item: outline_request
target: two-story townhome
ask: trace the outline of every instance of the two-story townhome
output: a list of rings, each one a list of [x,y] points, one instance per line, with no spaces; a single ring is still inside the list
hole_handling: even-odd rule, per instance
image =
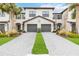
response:
[[[18,30],[20,29],[25,31],[28,32],[37,32],[38,28],[39,29],[43,32],[49,32],[53,31],[54,27],[53,29],[54,25],[55,22],[53,20],[53,13],[52,15],[54,8],[49,7],[51,8],[45,7],[24,7],[24,11],[20,14],[22,15],[17,15],[17,19],[16,22]],[[20,16],[20,17],[19,18],[19,16]]]
[[[26,32],[37,32],[39,29],[43,32],[52,32],[55,28],[56,26],[55,25],[59,23],[61,23],[62,27],[64,26],[64,21],[67,17],[67,12],[65,10],[59,13],[55,13],[53,12],[55,8],[51,7],[24,7],[23,9],[22,7],[22,11],[21,14],[17,15],[16,18],[16,22],[15,22],[17,30],[20,31],[18,30],[22,30]],[[9,15],[6,13],[1,13],[0,16],[0,31],[9,31],[10,29],[10,25],[11,27],[9,20]]]

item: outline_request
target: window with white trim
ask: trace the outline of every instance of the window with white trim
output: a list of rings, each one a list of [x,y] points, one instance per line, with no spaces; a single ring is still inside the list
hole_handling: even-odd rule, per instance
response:
[[[25,13],[21,13],[21,14],[16,15],[16,19],[25,19]]]
[[[42,16],[45,17],[49,17],[49,11],[42,11]]]
[[[29,17],[35,17],[36,15],[36,11],[29,11]]]
[[[53,14],[53,19],[62,19],[62,14]]]

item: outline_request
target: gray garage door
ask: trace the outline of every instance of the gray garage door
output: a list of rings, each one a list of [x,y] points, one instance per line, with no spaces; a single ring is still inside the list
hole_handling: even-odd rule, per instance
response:
[[[51,24],[41,24],[41,31],[44,32],[51,32]]]
[[[5,27],[4,24],[0,24],[0,31],[3,32],[5,31]]]
[[[37,24],[27,24],[27,32],[37,32]]]

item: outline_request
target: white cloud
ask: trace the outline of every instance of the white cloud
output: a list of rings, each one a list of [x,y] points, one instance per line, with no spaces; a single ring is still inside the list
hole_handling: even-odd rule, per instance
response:
[[[49,3],[51,4],[47,3],[45,4],[43,4],[39,7],[67,7],[62,5],[64,4],[58,3],[59,4],[55,3]]]
[[[53,7],[53,5],[51,4],[43,4],[39,7]]]
[[[68,6],[64,6],[61,4],[43,4],[39,7],[54,7],[55,9],[54,8],[54,13],[60,13],[61,12],[69,6],[67,5]]]

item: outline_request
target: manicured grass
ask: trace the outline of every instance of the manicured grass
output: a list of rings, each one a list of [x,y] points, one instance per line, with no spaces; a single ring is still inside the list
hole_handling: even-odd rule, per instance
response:
[[[67,39],[78,45],[79,45],[79,38],[72,38],[68,37]]]
[[[41,33],[37,33],[34,45],[32,49],[32,54],[48,54],[48,49],[46,47],[43,37]]]
[[[16,37],[0,37],[0,45],[2,45],[6,43],[15,38]]]

